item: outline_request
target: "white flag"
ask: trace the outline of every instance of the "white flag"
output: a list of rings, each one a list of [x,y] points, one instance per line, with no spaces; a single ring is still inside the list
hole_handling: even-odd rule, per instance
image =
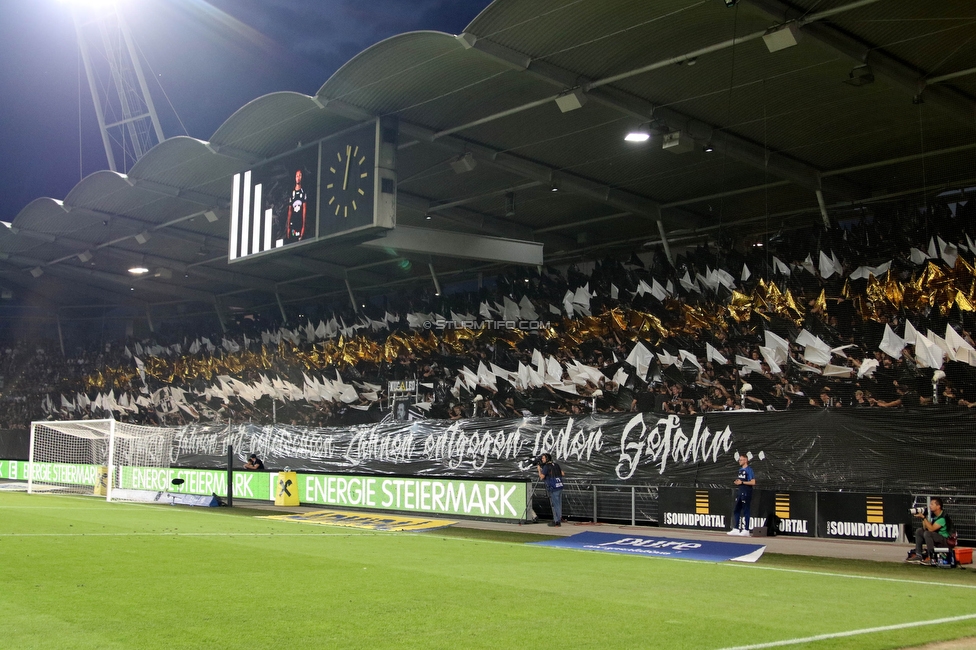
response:
[[[884,334],[879,349],[894,358],[899,358],[906,344],[904,339],[897,336],[888,324],[886,324]]]
[[[705,346],[706,350],[706,358],[709,362],[713,362],[725,365],[729,361],[710,344],[706,342]]]
[[[639,340],[625,361],[637,370],[637,376],[642,380],[645,378],[649,365],[653,358],[652,354]]]

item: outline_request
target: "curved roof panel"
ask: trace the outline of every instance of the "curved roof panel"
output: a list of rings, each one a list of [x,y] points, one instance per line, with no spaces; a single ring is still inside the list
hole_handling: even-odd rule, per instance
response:
[[[102,201],[107,196],[115,195],[134,188],[126,175],[108,170],[101,170],[93,173],[81,180],[68,194],[65,198],[65,203],[74,207],[90,207]]]
[[[29,231],[51,234],[66,234],[89,228],[101,221],[98,217],[89,213],[70,213],[68,208],[62,202],[47,198],[41,198],[32,202],[19,213],[14,222],[15,226]]]
[[[512,73],[509,68],[494,61],[473,50],[468,50],[453,36],[440,32],[424,31],[403,34],[389,38],[365,50],[340,68],[318,91],[317,96],[325,99],[338,100],[355,105],[374,115],[384,115],[443,100],[472,87],[479,86],[481,99],[485,102],[493,81],[500,77]]]
[[[276,92],[258,98],[250,102],[236,112],[223,123],[211,137],[210,142],[218,147],[225,146],[245,151],[260,157],[270,157],[296,147],[299,142],[308,142],[342,129],[351,124],[349,120],[323,110],[312,97],[296,92]]]
[[[194,138],[183,136],[177,136],[163,141],[146,153],[129,171],[128,178],[147,180],[182,189],[193,189],[215,178],[223,178],[237,170],[241,164],[240,160],[216,153],[207,142]]]

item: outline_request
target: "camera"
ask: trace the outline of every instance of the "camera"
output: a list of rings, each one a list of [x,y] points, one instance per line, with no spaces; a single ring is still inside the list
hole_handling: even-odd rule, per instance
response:
[[[926,508],[923,506],[914,506],[909,508],[910,512],[913,516],[922,515],[926,515]]]

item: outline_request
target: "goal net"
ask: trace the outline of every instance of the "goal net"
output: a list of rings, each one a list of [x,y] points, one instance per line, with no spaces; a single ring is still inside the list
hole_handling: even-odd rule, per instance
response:
[[[31,423],[29,456],[28,493],[49,492],[82,494],[103,496],[108,500],[125,500],[127,490],[118,488],[125,488],[132,471],[139,468],[169,468],[173,445],[175,429],[134,425],[110,420],[91,420],[87,421],[40,421]]]

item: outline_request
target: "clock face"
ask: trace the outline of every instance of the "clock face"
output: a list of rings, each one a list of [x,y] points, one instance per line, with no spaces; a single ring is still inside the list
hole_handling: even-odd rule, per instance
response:
[[[365,216],[372,220],[373,176],[373,148],[365,142],[339,142],[332,149],[331,157],[327,158],[323,155],[325,189],[324,193],[327,203],[323,209],[324,213],[336,221],[352,219],[358,221]]]

